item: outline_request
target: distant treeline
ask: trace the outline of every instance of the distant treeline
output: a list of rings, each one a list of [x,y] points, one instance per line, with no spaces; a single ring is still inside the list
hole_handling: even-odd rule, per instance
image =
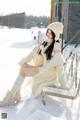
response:
[[[29,15],[31,16],[26,16],[25,12],[21,13],[17,13],[3,16],[0,16],[0,25],[3,26],[8,26],[10,28],[28,28],[28,29],[35,26],[40,27],[46,27],[49,23],[49,17],[43,16],[44,17],[40,17]]]
[[[26,16],[25,24],[26,23],[25,25],[27,29],[28,28],[29,28],[37,26],[40,27],[47,27],[47,25],[48,25],[50,21],[49,22],[50,18],[49,17],[43,16],[44,17],[40,16],[41,17],[33,16]]]

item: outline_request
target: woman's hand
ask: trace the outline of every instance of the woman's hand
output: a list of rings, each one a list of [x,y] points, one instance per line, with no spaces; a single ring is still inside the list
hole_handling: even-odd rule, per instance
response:
[[[29,65],[25,63],[21,65],[20,64],[21,68],[23,68],[28,66]]]

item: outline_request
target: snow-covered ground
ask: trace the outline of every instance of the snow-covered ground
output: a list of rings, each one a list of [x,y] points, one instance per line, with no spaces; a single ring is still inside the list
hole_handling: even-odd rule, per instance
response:
[[[11,88],[14,83],[19,72],[20,66],[19,68],[18,62],[31,51],[32,47],[33,48],[35,44],[34,40],[33,42],[31,36],[31,32],[30,30],[16,29],[9,29],[5,28],[7,29],[0,29],[0,74],[0,101],[4,97],[8,89],[12,89]],[[17,106],[13,107],[10,107],[0,108],[0,114],[3,113],[7,113],[7,120],[80,120],[80,98],[79,96],[76,100],[72,101],[59,98],[54,97],[49,99],[46,98],[46,106],[44,106],[40,100],[26,100],[26,101],[21,103]],[[26,95],[28,99],[29,98],[31,93],[31,84],[32,78],[26,78],[22,88],[21,92],[23,99]],[[0,120],[2,120],[1,118],[1,114],[0,116]]]

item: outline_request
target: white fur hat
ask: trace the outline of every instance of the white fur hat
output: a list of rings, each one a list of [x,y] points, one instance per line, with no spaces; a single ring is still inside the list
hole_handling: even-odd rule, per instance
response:
[[[64,27],[62,23],[60,22],[54,22],[50,24],[49,24],[47,28],[47,29],[51,29],[55,34],[56,35],[55,40],[59,40],[60,34],[64,33],[63,32],[63,29]]]

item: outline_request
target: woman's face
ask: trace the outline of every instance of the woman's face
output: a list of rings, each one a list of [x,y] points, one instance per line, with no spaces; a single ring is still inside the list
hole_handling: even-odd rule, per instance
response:
[[[50,29],[48,29],[46,34],[48,39],[51,40],[52,40],[52,33]]]

